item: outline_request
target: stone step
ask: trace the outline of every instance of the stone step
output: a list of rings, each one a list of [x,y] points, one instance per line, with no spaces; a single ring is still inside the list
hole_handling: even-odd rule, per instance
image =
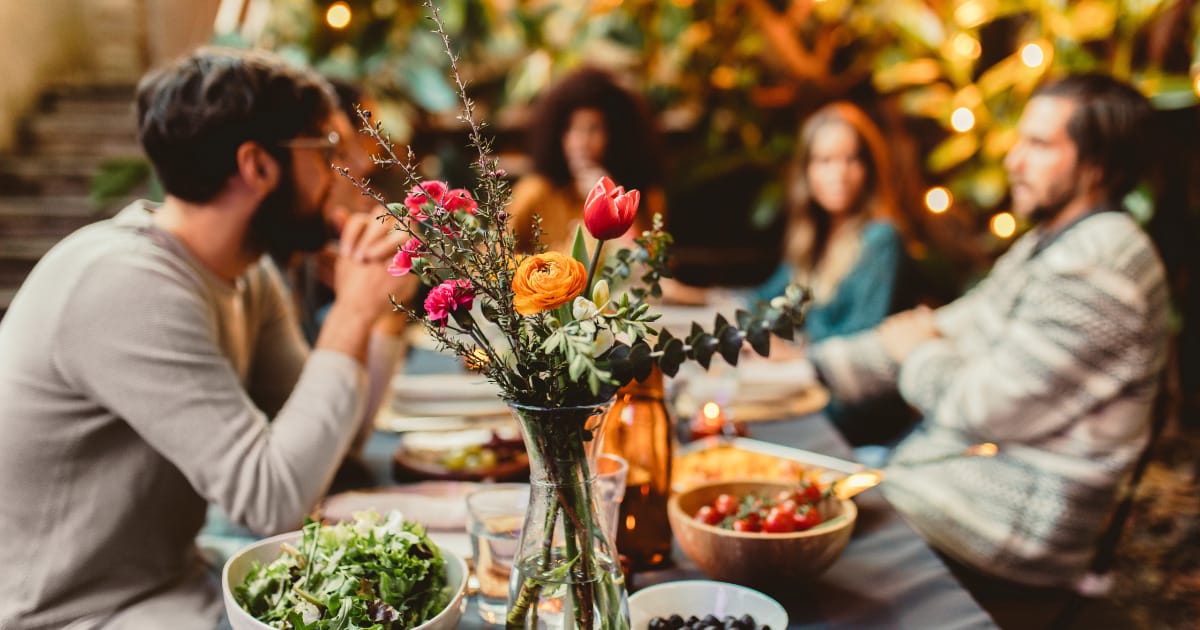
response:
[[[90,111],[53,111],[40,114],[31,120],[27,126],[28,132],[35,137],[64,134],[85,138],[101,137],[106,138],[128,138],[136,135],[135,115],[130,108],[120,110],[106,111],[102,110]]]
[[[140,153],[140,148],[132,115],[126,114],[118,117],[91,115],[57,115],[39,116],[26,125],[22,134],[22,149],[28,153],[68,156],[108,156]]]
[[[18,157],[10,156],[0,157],[0,194],[12,196],[86,196],[91,192],[93,179],[109,161],[119,158],[141,160],[127,155],[106,156],[98,148],[97,155],[87,157],[52,155]]]
[[[133,126],[136,113],[132,94],[113,99],[89,97],[82,95],[78,97],[62,96],[49,96],[43,97],[40,107],[40,115],[78,116],[83,115],[96,115],[105,117],[119,118],[123,117],[127,119],[129,125]]]
[[[20,262],[29,261],[36,262],[55,244],[66,234],[60,235],[32,237],[0,237],[0,260],[7,262]]]
[[[115,213],[125,203],[115,202],[103,207],[97,207],[86,197],[76,197],[0,197],[0,234],[11,237],[41,237],[64,236],[83,226],[108,217]]]

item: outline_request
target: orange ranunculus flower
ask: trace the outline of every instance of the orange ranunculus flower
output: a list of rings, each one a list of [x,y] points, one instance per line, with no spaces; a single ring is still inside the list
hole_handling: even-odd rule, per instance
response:
[[[587,272],[585,266],[575,259],[557,252],[548,252],[526,257],[519,264],[513,279],[514,305],[519,314],[530,315],[555,308],[569,302],[584,291],[587,280]]]

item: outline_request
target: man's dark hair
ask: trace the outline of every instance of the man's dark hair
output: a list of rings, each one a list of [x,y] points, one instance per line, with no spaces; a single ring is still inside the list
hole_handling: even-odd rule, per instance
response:
[[[316,74],[290,66],[268,53],[224,49],[206,48],[144,76],[137,89],[138,137],[168,194],[196,203],[209,201],[222,190],[230,176],[236,171],[236,149],[246,141],[257,142],[286,168],[290,168],[290,153],[280,143],[304,134],[319,135],[319,125],[333,110],[333,96],[327,84]]]
[[[529,126],[530,153],[535,171],[559,186],[571,186],[572,178],[563,150],[562,141],[573,113],[581,109],[596,109],[604,115],[608,143],[601,164],[619,185],[644,191],[661,185],[662,167],[657,140],[659,135],[648,107],[642,99],[620,86],[610,74],[598,68],[584,67],[564,77],[539,99]]]
[[[1101,183],[1109,200],[1119,202],[1138,182],[1150,157],[1146,149],[1150,144],[1148,137],[1153,108],[1148,100],[1135,88],[1108,75],[1095,73],[1068,76],[1039,87],[1032,95],[1069,99],[1077,105],[1067,124],[1068,135],[1076,145],[1080,163],[1098,166],[1103,174]]]

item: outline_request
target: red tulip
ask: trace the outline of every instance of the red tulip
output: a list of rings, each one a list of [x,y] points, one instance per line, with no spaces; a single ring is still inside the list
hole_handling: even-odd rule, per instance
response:
[[[590,192],[584,206],[584,222],[589,234],[600,240],[609,240],[623,235],[633,224],[640,199],[640,192],[634,188],[627,192],[607,177],[602,177]]]

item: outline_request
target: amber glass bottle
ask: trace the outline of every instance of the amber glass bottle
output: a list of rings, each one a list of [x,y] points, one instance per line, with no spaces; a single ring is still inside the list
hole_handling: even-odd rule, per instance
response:
[[[663,374],[656,368],[644,382],[633,381],[618,391],[607,420],[603,450],[620,455],[629,462],[626,494],[621,505],[617,541],[618,552],[626,558],[631,568],[637,570],[661,565],[670,558],[672,537],[667,514],[667,502],[670,489],[673,424],[664,399]]]

